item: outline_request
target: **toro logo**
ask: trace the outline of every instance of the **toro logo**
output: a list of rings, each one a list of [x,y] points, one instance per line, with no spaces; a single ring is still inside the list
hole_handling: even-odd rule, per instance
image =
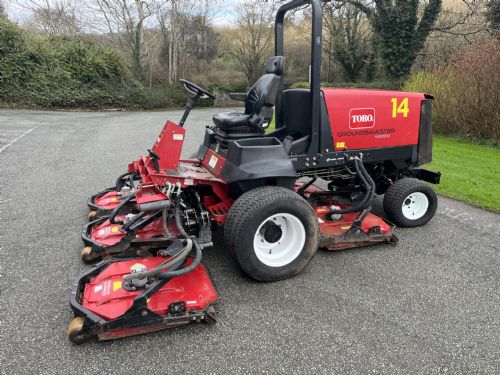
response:
[[[356,109],[351,109],[349,115],[349,125],[350,129],[360,129],[373,128],[375,125],[375,108],[358,108]]]

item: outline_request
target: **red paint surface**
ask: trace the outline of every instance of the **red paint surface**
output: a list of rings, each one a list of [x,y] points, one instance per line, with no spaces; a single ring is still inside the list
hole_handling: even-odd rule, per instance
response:
[[[116,244],[125,237],[126,233],[121,230],[121,224],[111,224],[107,219],[104,222],[92,228],[91,231],[90,236],[93,241],[105,246],[110,246]],[[159,219],[137,231],[136,238],[141,239],[148,239],[164,235],[162,224],[162,218]],[[124,221],[126,217],[117,215],[116,220]]]
[[[159,163],[160,169],[176,170],[181,154],[185,136],[185,129],[170,121],[167,121],[152,149],[160,158]]]
[[[323,235],[332,236],[339,236],[346,232],[350,229],[353,222],[359,214],[359,212],[350,213],[346,214],[342,214],[340,220],[331,221],[321,220],[329,210],[328,206],[315,207],[315,211],[320,221],[320,231]],[[372,227],[380,227],[380,234],[388,234],[392,232],[391,226],[378,216],[371,213],[368,213],[361,223],[361,230],[367,234]],[[344,209],[350,207],[346,205],[339,205]]]
[[[225,159],[221,156],[209,149],[206,154],[202,162],[202,164],[206,169],[212,173],[218,178],[220,178],[223,167],[225,163]]]
[[[153,185],[142,185],[136,193],[136,199],[137,205],[159,201],[168,200],[168,198],[157,186]]]
[[[345,149],[340,145],[344,143],[347,150],[404,146],[418,144],[421,102],[425,99],[424,94],[393,91],[358,89],[343,89],[329,88],[323,90],[330,121],[336,152]],[[400,112],[393,119],[393,98],[397,99],[398,105],[404,98],[408,98],[409,111],[406,118]],[[365,118],[365,121],[353,121],[353,116],[364,116],[373,115],[373,122]]]
[[[121,193],[120,193],[116,191],[111,191],[101,196],[96,198],[93,203],[98,207],[101,209],[110,210],[114,208],[118,205],[119,205],[122,197],[121,198]]]
[[[127,291],[121,288],[124,275],[130,274],[132,265],[139,263],[146,266],[149,271],[168,259],[161,257],[153,257],[151,258],[130,260],[113,263],[86,285],[84,290],[82,306],[106,320],[116,319],[126,313],[133,303],[134,297],[141,293],[140,290],[132,292]],[[206,310],[209,306],[217,301],[218,295],[204,266],[200,265],[191,272],[180,277],[176,277],[171,280],[149,299],[148,304],[149,309],[162,316],[166,315],[169,305],[174,302],[185,302],[188,311],[199,311]],[[189,259],[186,263],[188,265],[193,261]]]

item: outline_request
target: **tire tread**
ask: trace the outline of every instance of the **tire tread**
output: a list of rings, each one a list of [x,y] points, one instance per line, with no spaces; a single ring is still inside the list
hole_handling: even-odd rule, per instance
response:
[[[424,225],[434,216],[437,206],[437,197],[432,188],[423,182],[415,178],[402,178],[397,181],[387,189],[383,201],[384,210],[391,220],[399,227],[414,227]],[[412,224],[411,221],[404,217],[401,211],[401,200],[407,197],[410,193],[417,191],[425,192],[429,200],[429,211],[420,219],[416,221],[419,225]]]
[[[242,247],[241,240],[241,232],[245,230],[245,223],[261,209],[267,206],[277,200],[288,200],[296,202],[298,204],[306,206],[314,216],[314,221],[317,225],[316,217],[310,205],[303,198],[293,191],[282,187],[272,186],[265,186],[250,190],[239,197],[229,211],[224,230],[224,236],[226,247],[236,258],[240,266],[244,267],[243,261],[240,257]],[[272,280],[269,280],[251,275],[255,279],[263,281],[274,281],[290,277],[302,270],[298,269],[294,274],[287,275],[286,277],[279,277]],[[314,243],[317,249],[317,235]]]

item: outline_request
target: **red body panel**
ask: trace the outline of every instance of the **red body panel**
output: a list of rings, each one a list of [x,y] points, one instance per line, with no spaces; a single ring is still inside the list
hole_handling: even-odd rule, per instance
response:
[[[143,204],[150,203],[158,201],[168,200],[168,198],[158,187],[153,185],[143,186],[137,191],[136,196],[137,205],[139,206]]]
[[[165,126],[154,146],[153,149],[160,157],[160,172],[156,171],[152,162],[149,156],[143,156],[138,160],[130,164],[128,168],[129,172],[139,172],[143,185],[154,184],[160,186],[164,186],[168,182],[175,184],[179,182],[183,188],[199,185],[210,185],[216,195],[220,200],[224,200],[228,198],[228,188],[226,183],[219,178],[224,162],[223,158],[218,155],[219,161],[214,168],[207,167],[210,163],[210,159],[214,154],[209,150],[202,164],[197,160],[181,160],[180,157],[183,144],[185,130],[174,123],[169,121]],[[180,134],[184,135],[181,140]],[[165,169],[169,170],[167,173]]]
[[[358,89],[323,89],[336,151],[391,147],[414,145],[418,144],[420,121],[421,102],[425,99],[424,94],[393,91]]]
[[[120,230],[121,226],[120,224],[112,224],[106,219],[104,222],[92,228],[90,237],[94,241],[105,246],[110,246],[116,244],[125,237],[126,233]],[[154,237],[164,236],[162,224],[162,220],[161,218],[137,231],[136,238],[141,239],[150,239]],[[125,221],[125,217],[117,216],[117,220]]]
[[[209,149],[206,154],[204,160],[202,161],[202,165],[206,168],[218,178],[220,178],[223,167],[225,163],[225,159],[221,156]]]
[[[124,314],[132,306],[135,296],[141,293],[141,290],[130,292],[122,288],[122,279],[124,275],[130,274],[132,265],[139,263],[145,265],[149,271],[168,259],[161,257],[151,257],[153,258],[138,259],[113,263],[86,285],[84,290],[82,306],[106,320],[116,319]],[[191,272],[180,277],[176,277],[171,280],[149,299],[148,308],[160,315],[165,316],[171,303],[184,301],[188,311],[195,311],[206,310],[209,306],[217,301],[218,295],[204,266],[200,265]],[[189,260],[185,263],[190,264],[193,260]]]
[[[176,170],[181,155],[185,134],[185,129],[168,120],[153,147],[152,149],[160,158],[159,163],[160,169]],[[168,144],[168,148],[164,146]]]

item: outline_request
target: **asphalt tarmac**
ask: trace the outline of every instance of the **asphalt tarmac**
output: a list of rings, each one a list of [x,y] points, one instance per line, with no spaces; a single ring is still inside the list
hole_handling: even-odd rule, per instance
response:
[[[2,110],[0,114],[0,229],[1,233],[0,266],[0,368],[2,374],[279,374],[379,374],[500,374],[500,300],[499,296],[500,244],[500,216],[441,197],[437,216],[423,228],[396,231],[401,241],[397,246],[383,245],[336,252],[320,251],[303,273],[290,280],[266,284],[255,282],[244,276],[222,245],[205,253],[204,262],[212,273],[221,295],[217,310],[220,321],[215,325],[195,325],[108,342],[94,342],[77,347],[67,340],[66,329],[73,316],[68,302],[73,282],[87,267],[80,262],[80,232],[86,221],[88,196],[113,184],[117,176],[125,171],[128,164],[153,144],[166,119],[180,120],[181,112],[47,112]],[[209,125],[214,109],[195,109],[186,124],[188,131],[184,154],[193,152],[202,139],[205,125]]]

